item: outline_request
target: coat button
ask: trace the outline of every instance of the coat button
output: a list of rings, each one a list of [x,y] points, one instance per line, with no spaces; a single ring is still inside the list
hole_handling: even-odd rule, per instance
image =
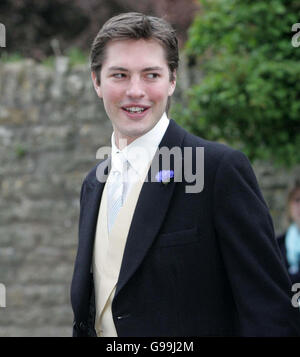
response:
[[[123,315],[117,316],[117,319],[120,320],[126,318],[130,316],[130,314],[127,314]]]

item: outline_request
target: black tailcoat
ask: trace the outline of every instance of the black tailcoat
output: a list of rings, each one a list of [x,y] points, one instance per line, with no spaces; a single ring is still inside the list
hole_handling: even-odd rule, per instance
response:
[[[112,307],[113,318],[118,336],[300,336],[300,324],[299,311],[291,305],[291,283],[281,258],[268,209],[260,191],[253,171],[245,155],[225,145],[204,140],[187,132],[171,120],[159,147],[191,147],[195,153],[196,147],[204,147],[204,187],[200,193],[187,193],[186,188],[191,182],[171,182],[166,185],[158,182],[145,182],[142,187],[128,235]],[[79,240],[71,291],[71,298],[74,315],[73,336],[94,336],[95,303],[94,298],[93,277],[90,271],[98,212],[104,185],[97,180],[96,173],[98,165],[109,166],[109,158],[98,164],[87,176],[82,184],[80,204]],[[193,169],[196,164],[194,154]]]

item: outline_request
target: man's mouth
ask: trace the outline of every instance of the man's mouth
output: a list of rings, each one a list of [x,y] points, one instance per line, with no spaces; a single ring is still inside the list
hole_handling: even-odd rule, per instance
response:
[[[150,108],[147,106],[139,106],[133,105],[131,106],[126,106],[122,107],[123,110],[131,114],[140,114],[144,112]]]
[[[130,113],[141,113],[147,108],[134,107],[131,107],[127,108],[123,108]]]

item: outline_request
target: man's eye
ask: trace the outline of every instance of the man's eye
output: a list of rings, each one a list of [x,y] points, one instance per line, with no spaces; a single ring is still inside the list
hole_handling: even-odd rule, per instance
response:
[[[117,73],[113,74],[113,76],[114,78],[121,79],[125,77],[125,74],[123,73]]]
[[[159,75],[158,73],[149,73],[148,75],[147,73],[147,78],[151,79],[155,79],[160,76]]]

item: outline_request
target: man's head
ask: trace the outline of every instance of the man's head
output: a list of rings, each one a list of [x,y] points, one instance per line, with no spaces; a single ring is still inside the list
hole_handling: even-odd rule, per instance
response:
[[[178,43],[175,32],[171,25],[161,18],[143,15],[145,14],[130,12],[132,13],[126,13],[115,16],[108,20],[99,31],[93,42],[90,55],[91,69],[96,75],[99,85],[100,83],[100,74],[102,66],[106,53],[106,46],[109,41],[116,41],[133,39],[136,40],[154,40],[161,44],[165,51],[166,60],[170,71],[170,80],[174,79],[174,75],[178,67],[179,58],[178,51]]]
[[[164,112],[168,110],[170,98],[174,91],[176,82],[176,71],[178,67],[178,45],[174,30],[168,23],[161,19],[144,15],[139,13],[126,13],[114,17],[107,21],[96,36],[91,49],[91,66],[93,83],[98,96],[103,99],[106,111],[112,122],[116,134],[120,137],[135,139],[153,128]],[[139,110],[143,113],[132,113]]]

